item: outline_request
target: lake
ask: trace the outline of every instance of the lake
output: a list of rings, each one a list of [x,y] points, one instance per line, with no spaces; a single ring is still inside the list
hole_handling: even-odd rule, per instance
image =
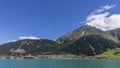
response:
[[[26,60],[28,59],[22,60],[10,60],[6,59],[4,60],[0,60],[0,68],[120,68],[120,60],[116,60],[118,59],[114,60],[113,59],[111,60],[104,60],[106,59],[98,60]]]

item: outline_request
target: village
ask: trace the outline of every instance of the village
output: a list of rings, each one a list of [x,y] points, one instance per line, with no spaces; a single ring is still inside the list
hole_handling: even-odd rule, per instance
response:
[[[17,56],[0,56],[0,59],[76,59],[80,57],[75,55],[70,54],[66,54],[52,55],[37,55],[37,56],[29,54],[30,55],[19,56],[15,55]]]

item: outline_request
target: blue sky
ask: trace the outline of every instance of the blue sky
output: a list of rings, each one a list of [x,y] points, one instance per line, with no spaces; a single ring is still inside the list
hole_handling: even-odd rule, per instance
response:
[[[119,13],[120,11],[119,5],[120,3],[118,0],[0,0],[0,42],[11,40],[18,39],[18,37],[23,36],[36,36],[40,38],[46,39],[50,39],[54,40],[67,33],[85,24],[86,23],[80,23],[84,21],[85,21],[86,17],[92,12],[97,9],[101,7],[99,6],[112,5],[114,4],[118,6],[114,8],[114,11],[111,10],[111,13]]]

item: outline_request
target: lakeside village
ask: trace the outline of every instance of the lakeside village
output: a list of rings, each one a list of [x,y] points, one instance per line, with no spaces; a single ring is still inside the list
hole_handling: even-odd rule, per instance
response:
[[[13,49],[10,50],[9,54],[7,53],[8,54],[4,54],[6,53],[0,54],[0,59],[74,59],[79,58],[79,56],[71,54],[54,54],[50,52],[44,52],[40,54],[36,54],[32,53],[34,54],[28,53],[23,49],[21,49],[21,45],[19,48],[15,50]]]
[[[30,55],[26,55],[22,56],[24,55],[18,55],[14,56],[10,55],[12,56],[5,55],[7,56],[0,56],[0,59],[75,59],[80,58],[78,56],[70,54],[66,54],[52,55],[53,54],[49,55],[35,55],[37,56],[33,55],[29,54]]]
[[[70,54],[52,54],[49,52],[45,52],[39,55],[40,54],[26,54],[26,51],[23,49],[18,49],[14,51],[13,50],[9,50],[13,53],[7,54],[0,54],[0,59],[72,59],[76,58],[74,59],[79,58],[79,56]]]

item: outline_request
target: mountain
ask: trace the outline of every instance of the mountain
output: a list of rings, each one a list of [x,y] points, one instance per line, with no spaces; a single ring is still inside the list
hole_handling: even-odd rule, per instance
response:
[[[90,25],[85,25],[71,32],[66,34],[58,39],[57,40],[58,42],[63,44],[67,45],[72,43],[83,36],[92,35],[100,35],[100,36],[110,40],[112,40],[117,43],[119,43],[120,41],[119,42],[118,38],[116,38],[107,31],[103,31],[99,29],[95,28],[97,27],[88,26]]]
[[[104,38],[99,35],[87,35],[89,36],[84,36],[80,38],[71,44],[67,46],[66,46],[62,49],[66,52],[72,53],[73,54],[80,55],[81,54],[90,56],[100,54],[108,50],[108,49],[112,49],[117,48],[118,44],[117,45],[114,41],[110,40]]]
[[[103,31],[94,27],[87,25],[85,25],[73,31],[68,33],[63,36],[62,36],[55,41],[51,40],[44,39],[36,40],[32,40],[28,39],[20,40],[13,42],[7,43],[0,45],[0,54],[11,54],[9,55],[14,54],[37,54],[35,55],[44,54],[68,54],[83,55],[92,56],[100,54],[105,52],[110,49],[112,49],[119,48],[120,46],[120,29],[116,29],[107,31]]]
[[[120,28],[117,28],[117,29],[106,31],[108,33],[114,37],[115,38],[119,40],[120,42]]]
[[[120,42],[119,40],[120,34],[120,30],[116,29],[117,30],[107,31],[103,31],[94,27],[87,25],[84,26],[79,28],[69,33],[68,33],[65,35],[59,38],[57,41],[63,45],[63,51],[68,52],[70,53],[80,55],[78,54],[91,55],[95,55],[100,54],[108,50],[109,49],[113,49],[118,47]]]
[[[63,36],[56,40],[59,42],[66,45],[66,44],[70,44],[76,40],[83,36],[90,35],[94,35],[92,34],[96,35],[99,35],[104,36],[105,35],[104,31],[101,30],[94,27],[88,26],[90,25],[87,25],[83,26],[69,33],[67,33],[67,34]]]
[[[42,39],[38,40],[34,40],[26,39],[25,40],[21,40],[14,42],[12,42],[0,45],[0,54],[3,54],[1,53],[5,54],[18,53],[22,53],[20,54],[25,53],[36,54],[51,53],[57,53],[59,50],[59,44],[57,42],[50,40]]]

